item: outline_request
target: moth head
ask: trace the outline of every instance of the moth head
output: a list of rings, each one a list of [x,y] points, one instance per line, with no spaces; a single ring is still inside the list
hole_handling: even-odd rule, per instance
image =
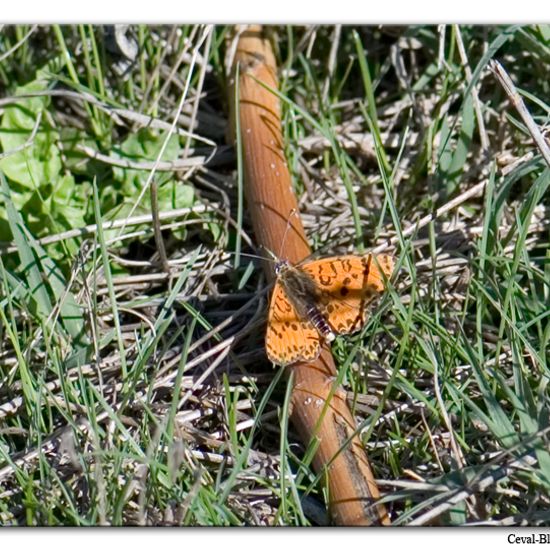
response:
[[[278,260],[275,265],[275,274],[278,276],[287,269],[290,265],[290,263],[286,260]]]

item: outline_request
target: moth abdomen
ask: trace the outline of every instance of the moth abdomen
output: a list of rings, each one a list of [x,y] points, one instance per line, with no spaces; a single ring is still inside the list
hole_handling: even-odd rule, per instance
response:
[[[313,305],[307,306],[306,313],[308,318],[318,331],[327,341],[331,342],[335,339],[335,335],[331,328],[317,307]]]

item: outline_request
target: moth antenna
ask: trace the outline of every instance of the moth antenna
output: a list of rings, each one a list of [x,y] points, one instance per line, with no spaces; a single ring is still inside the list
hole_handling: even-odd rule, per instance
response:
[[[244,258],[261,260],[262,261],[266,261],[276,263],[277,259],[273,253],[267,249],[264,250],[269,254],[269,258],[264,255],[249,253],[244,252],[240,252],[239,255]],[[237,253],[231,251],[226,253],[230,256],[233,256]],[[263,249],[265,248],[260,246],[259,248]]]
[[[281,258],[282,254],[283,249],[284,251],[284,246],[288,232],[291,227],[291,218],[296,215],[297,215],[297,211],[294,207],[290,212],[287,221],[280,248],[279,253],[279,258]]]
[[[264,255],[255,254],[241,253],[242,256],[257,259],[264,261],[268,261],[274,263],[278,260],[277,259],[273,253],[262,245],[261,244],[258,248],[265,251],[268,254],[269,258]]]
[[[262,256],[261,255],[261,259],[272,263],[276,263],[278,260],[276,256],[271,250],[266,247],[262,245],[261,244],[258,248],[265,252],[266,254]]]
[[[288,217],[279,252],[278,256],[271,250],[261,244],[258,248],[262,248],[269,256],[268,258],[261,258],[276,263],[280,260],[288,232],[291,226],[291,220],[292,216],[297,215],[296,209],[292,209]]]

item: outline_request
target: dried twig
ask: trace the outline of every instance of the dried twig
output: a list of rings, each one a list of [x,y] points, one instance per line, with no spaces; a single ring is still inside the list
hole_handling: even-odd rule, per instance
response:
[[[38,26],[37,24],[34,24],[24,36],[16,43],[9,49],[0,56],[0,63],[6,59],[28,40],[28,38],[34,33]]]
[[[91,158],[112,166],[128,169],[147,171],[155,170],[161,172],[186,170],[193,167],[197,167],[220,162],[225,162],[232,157],[227,147],[213,148],[209,155],[203,155],[185,158],[172,161],[135,162],[122,158],[117,158],[103,154],[89,146],[78,144],[75,148],[77,151]]]
[[[150,195],[152,218],[155,241],[163,270],[168,274],[170,274],[170,266],[167,256],[161,229],[161,223],[159,215],[158,192],[158,184],[156,180],[152,180],[150,188]]]
[[[489,67],[504,89],[510,100],[520,115],[547,164],[550,168],[550,149],[538,126],[534,121],[524,103],[513,82],[501,64],[495,60],[491,60]]]

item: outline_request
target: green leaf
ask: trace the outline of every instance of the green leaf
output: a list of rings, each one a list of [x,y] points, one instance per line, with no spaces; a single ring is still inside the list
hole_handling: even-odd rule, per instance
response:
[[[191,207],[194,203],[194,191],[193,187],[177,181],[171,180],[160,186],[158,190],[158,206],[160,211],[168,211],[181,208]],[[175,228],[171,231],[177,239],[185,240],[187,233],[187,228],[185,227]],[[147,196],[146,203],[150,209],[150,195]]]
[[[83,227],[86,223],[85,216],[92,188],[90,182],[84,182],[76,183],[72,175],[67,175],[58,179],[54,187],[51,197],[51,205],[50,210],[53,222],[52,232],[79,227]]]
[[[39,266],[39,263],[34,256],[32,249],[29,245],[28,236],[25,225],[10,196],[10,190],[4,175],[0,172],[3,199],[6,209],[8,220],[10,227],[20,260],[21,269],[35,302],[37,313],[42,319],[46,319],[52,310],[52,305],[45,286]]]
[[[130,134],[113,157],[125,160],[135,163],[154,162],[157,158],[166,139],[165,134],[159,135],[148,129],[141,129],[136,133]],[[135,199],[136,195],[143,187],[149,175],[149,170],[138,170],[115,167],[113,173],[116,180],[122,183],[122,191],[125,196]],[[165,161],[174,161],[178,158],[180,147],[177,135],[171,135],[160,160]],[[168,172],[158,173],[157,180],[159,185],[169,180],[173,176]]]
[[[440,133],[440,140],[438,152],[439,166],[439,172],[442,174],[446,174],[449,170],[452,160],[452,146],[451,131],[447,117],[444,117],[442,121]]]
[[[544,44],[550,44],[550,25],[546,24],[539,24],[541,25],[537,25],[538,30],[540,35],[542,39]]]
[[[160,211],[181,208],[191,207],[194,202],[194,187],[172,180],[158,187],[158,201]]]
[[[106,213],[103,217],[104,222],[108,221],[123,220],[127,218],[131,215],[134,216],[146,215],[150,214],[150,210],[143,200],[141,204],[135,206],[129,199],[124,202],[114,207]],[[120,228],[105,230],[104,235],[106,243],[110,244],[111,241],[120,235]],[[133,232],[147,229],[151,224],[144,223],[139,225],[131,225],[131,231]]]
[[[462,114],[462,122],[457,145],[450,168],[450,173],[451,177],[456,178],[457,174],[461,173],[468,154],[475,126],[475,119],[473,103],[473,99],[471,94],[464,103]]]
[[[61,271],[44,250],[36,241],[28,230],[20,214],[15,207],[10,195],[10,189],[4,176],[0,171],[0,178],[3,198],[11,231],[16,245],[22,268],[22,273],[31,297],[34,302],[36,314],[45,324],[49,323],[53,307],[50,297],[50,291],[59,307],[59,318],[68,334],[73,338],[77,347],[83,347],[87,345],[87,341],[84,331],[84,322],[81,310],[72,294],[67,288],[67,284]]]
[[[56,180],[62,168],[60,154],[56,144],[59,137],[58,132],[46,127],[42,123],[30,145],[0,160],[0,168],[9,179],[25,187],[32,189],[49,182]],[[40,114],[46,110],[49,100],[47,96],[42,97],[22,98],[17,104],[9,105],[5,107],[0,124],[0,144],[5,154],[25,145],[31,136],[32,131]],[[17,89],[16,96],[44,90],[47,85],[46,81],[37,80]]]
[[[55,143],[58,136],[54,131],[44,132],[39,131],[35,136],[32,145],[14,153],[0,160],[0,168],[9,179],[25,187],[33,189],[45,183],[55,181],[61,170],[61,161],[59,151]],[[0,131],[0,142],[5,153],[23,144],[30,137],[21,131],[10,133],[3,131],[7,128],[3,125]]]
[[[60,142],[64,155],[64,167],[72,173],[87,176],[91,181],[94,176],[101,176],[111,169],[104,164],[91,158],[82,152],[79,147],[86,146],[92,149],[96,149],[97,145],[96,141],[90,138],[88,133],[82,130],[71,127],[64,127],[59,130],[60,134]]]
[[[171,179],[158,188],[158,194],[159,211],[168,211],[182,208],[191,207],[195,201],[193,187]],[[114,207],[104,216],[104,220],[108,221],[124,219],[130,215],[134,216],[147,215],[151,214],[151,209],[150,194],[146,193],[140,204],[136,206],[133,200],[126,199],[123,203]],[[113,229],[105,232],[106,241],[113,239],[120,234],[120,229]],[[185,235],[185,228],[177,228],[172,231],[176,237],[183,239]],[[138,226],[132,225],[132,231],[141,230],[152,227],[150,223],[146,223]]]
[[[439,172],[446,184],[448,194],[452,194],[461,177],[463,170],[470,148],[475,127],[475,118],[472,95],[471,95],[464,101],[460,126],[456,136],[453,136],[446,120],[443,121],[441,133],[441,141],[439,163]]]

